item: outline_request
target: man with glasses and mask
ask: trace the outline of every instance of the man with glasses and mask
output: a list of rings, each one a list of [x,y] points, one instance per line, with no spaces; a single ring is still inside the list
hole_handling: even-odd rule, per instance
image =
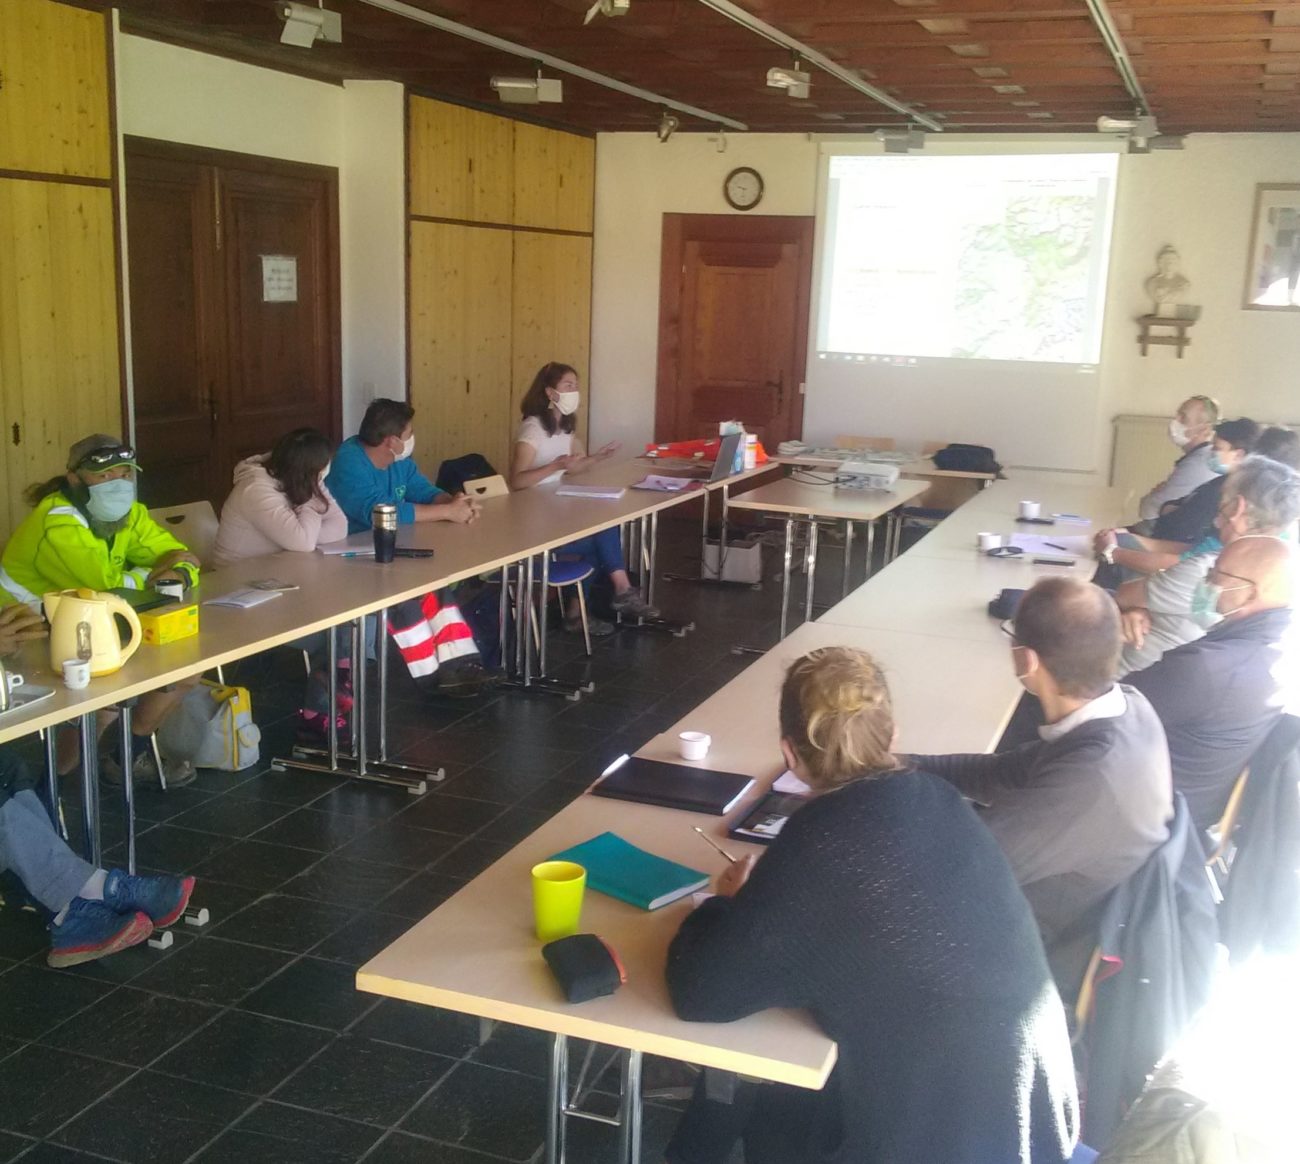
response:
[[[974,803],[1002,848],[1035,914],[1062,997],[1073,998],[1093,944],[1100,910],[1109,893],[1133,874],[1166,838],[1173,811],[1169,755],[1159,719],[1143,695],[1115,681],[1121,643],[1119,612],[1109,594],[1095,585],[1072,579],[1051,577],[1028,589],[1004,629],[1010,635],[1011,661],[1020,682],[1041,703],[1044,721],[1035,740],[1001,753],[908,757],[919,768],[946,778]]]
[[[1300,473],[1265,455],[1256,454],[1247,458],[1225,483],[1215,522],[1217,536],[1188,551],[1176,565],[1151,576],[1122,584],[1115,593],[1121,610],[1126,641],[1122,658],[1122,672],[1127,673],[1143,669],[1157,662],[1165,652],[1199,638],[1205,633],[1207,611],[1194,618],[1191,605],[1200,585],[1224,546],[1242,538],[1281,538],[1294,540],[1296,524],[1300,517]]]
[[[1282,712],[1294,710],[1289,643],[1295,590],[1296,552],[1293,545],[1274,536],[1239,537],[1226,546],[1204,579],[1199,582],[1190,607],[1192,618],[1207,629],[1204,637],[1168,651],[1156,664],[1128,676],[1127,682],[1147,697],[1162,722],[1168,737],[1175,787],[1185,795],[1196,827],[1206,829],[1220,819],[1234,784]]]
[[[144,505],[136,500],[135,473],[138,469],[133,448],[108,434],[94,434],[75,443],[69,451],[66,472],[31,487],[26,497],[35,507],[13,533],[0,560],[0,602],[18,602],[38,610],[44,593],[79,587],[102,591],[120,588],[143,589],[163,580],[178,580],[190,587],[197,579],[200,561],[175,537],[151,519]],[[198,679],[142,695],[133,718],[133,770],[136,781],[159,781],[149,745],[150,737]],[[194,780],[193,769],[185,761],[168,766],[168,785],[183,785]],[[109,781],[121,783],[121,756],[107,756],[102,770]]]

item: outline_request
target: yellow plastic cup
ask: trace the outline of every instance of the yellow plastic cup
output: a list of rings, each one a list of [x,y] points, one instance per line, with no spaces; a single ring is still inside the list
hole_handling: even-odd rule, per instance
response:
[[[578,931],[587,873],[583,866],[570,861],[547,861],[532,867],[533,895],[537,938],[545,943],[574,934]]]

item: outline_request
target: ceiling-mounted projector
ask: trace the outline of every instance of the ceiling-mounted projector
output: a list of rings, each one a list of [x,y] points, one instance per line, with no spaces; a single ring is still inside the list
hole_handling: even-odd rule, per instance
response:
[[[925,144],[925,136],[924,132],[914,127],[909,127],[904,130],[893,130],[879,129],[875,131],[873,136],[883,144],[884,152],[888,154],[905,154],[911,151],[923,149]]]
[[[341,13],[294,2],[277,4],[277,11],[284,24],[280,39],[283,44],[309,48],[318,40],[330,43],[342,43]]]
[[[520,104],[559,103],[563,102],[563,84],[561,79],[538,77],[534,78],[495,76],[491,78],[491,86],[503,102]]]
[[[796,67],[785,67],[777,66],[768,70],[766,80],[767,86],[786,90],[788,96],[792,98],[805,99],[810,96],[811,74]]]

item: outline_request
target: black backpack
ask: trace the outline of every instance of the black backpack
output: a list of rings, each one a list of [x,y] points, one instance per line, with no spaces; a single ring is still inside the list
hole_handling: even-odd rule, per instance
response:
[[[941,470],[986,473],[993,473],[1000,477],[1002,467],[996,459],[993,451],[990,447],[966,444],[951,444],[935,452],[932,457],[935,467]]]
[[[441,462],[435,485],[447,493],[459,493],[464,491],[464,482],[495,475],[497,471],[482,454],[472,453]]]

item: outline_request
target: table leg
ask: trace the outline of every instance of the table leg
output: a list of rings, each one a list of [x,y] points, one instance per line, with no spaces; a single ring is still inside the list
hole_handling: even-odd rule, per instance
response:
[[[852,550],[854,535],[854,523],[850,520],[846,520],[844,524],[844,539],[842,585],[842,598],[846,598],[849,592]]]
[[[786,517],[785,522],[785,538],[783,564],[779,641],[783,641],[787,634],[788,622],[788,604],[791,581],[793,558],[794,518]]]
[[[810,622],[812,618],[817,553],[818,531],[818,521],[814,518],[809,521],[805,562],[806,574],[805,622]]]
[[[641,1155],[642,1091],[642,1052],[638,1050],[628,1050],[623,1053],[621,1070],[619,1116],[619,1164],[640,1164]]]
[[[97,720],[94,711],[79,716],[79,726],[82,766],[83,834],[85,859],[98,869],[101,865],[101,850],[98,759]]]
[[[69,839],[61,808],[57,767],[57,734],[59,725],[53,725],[43,731],[42,736],[44,755],[47,805],[53,827],[60,835],[65,842]]]
[[[548,1077],[548,1101],[546,1135],[546,1164],[564,1164],[567,1097],[567,1073],[568,1053],[567,1036],[553,1033]]]
[[[388,742],[387,738],[389,658],[391,648],[384,624],[386,620],[386,612],[381,611],[376,617],[378,625],[376,630],[377,678],[379,688],[377,737],[377,758],[380,763],[387,761]]]
[[[353,686],[354,708],[352,735],[357,766],[357,776],[364,777],[368,775],[366,754],[367,734],[367,665],[364,620],[362,616],[353,620],[351,628],[352,660],[351,670]]]
[[[873,568],[874,546],[876,526],[876,521],[872,520],[867,523],[866,560],[865,571],[868,578],[873,574]]]
[[[540,616],[538,630],[538,659],[537,674],[539,679],[546,678],[546,667],[549,595],[549,551],[544,551],[541,556],[540,595]]]
[[[656,580],[658,521],[659,513],[656,509],[650,516],[650,533],[647,560],[646,600],[652,607],[655,603],[656,587]]]
[[[120,748],[123,759],[123,800],[126,822],[127,852],[127,872],[133,876],[136,872],[136,818],[132,755],[132,707],[128,704],[119,705],[119,732]]]
[[[517,632],[522,640],[523,648],[522,681],[525,688],[530,686],[532,679],[532,651],[531,636],[533,611],[532,598],[534,579],[534,562],[531,554],[524,564],[522,594],[522,621],[517,624]]]

